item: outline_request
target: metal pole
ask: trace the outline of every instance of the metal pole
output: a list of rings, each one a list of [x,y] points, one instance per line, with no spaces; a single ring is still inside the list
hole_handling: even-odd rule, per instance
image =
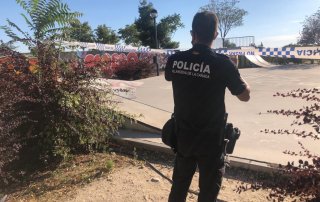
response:
[[[156,53],[153,58],[154,62],[154,63],[156,66],[157,76],[159,76],[159,65],[158,58],[158,54]]]
[[[155,39],[156,45],[156,49],[160,48],[159,47],[157,36],[157,31],[156,18],[154,18],[154,22],[155,32]]]
[[[157,36],[157,28],[156,21],[156,17],[154,17],[154,21],[155,33],[155,41],[156,49],[159,49],[159,46]],[[158,77],[159,75],[159,67],[158,58],[158,54],[156,53],[155,57],[154,55],[154,61],[156,65],[157,75]]]

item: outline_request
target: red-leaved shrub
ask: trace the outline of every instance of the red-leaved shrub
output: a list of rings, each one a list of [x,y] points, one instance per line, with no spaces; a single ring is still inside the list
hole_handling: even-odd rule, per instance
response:
[[[152,64],[147,60],[140,60],[137,62],[131,62],[121,63],[119,67],[115,70],[114,75],[115,75],[117,79],[124,80],[136,80],[151,77],[149,76],[155,75],[155,71],[154,64]]]
[[[45,43],[37,42],[36,52],[38,61],[36,71],[30,71],[28,59],[23,55],[3,46],[0,50],[0,55],[6,56],[11,59],[2,64],[0,68],[0,154],[0,185],[7,184],[15,179],[19,179],[20,175],[28,174],[33,169],[54,159],[61,158],[73,153],[107,149],[109,137],[115,133],[123,121],[123,117],[117,109],[117,105],[112,99],[111,90],[106,87],[101,88],[94,81],[101,72],[99,68],[83,68],[81,62],[70,64],[64,61],[59,60],[59,52],[55,47],[53,42],[49,41]]]

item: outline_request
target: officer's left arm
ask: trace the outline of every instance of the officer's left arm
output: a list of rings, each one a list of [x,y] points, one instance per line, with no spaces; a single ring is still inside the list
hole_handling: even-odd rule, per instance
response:
[[[166,64],[165,71],[165,79],[168,81],[172,81],[172,63],[173,65],[172,59],[173,58],[169,57]]]
[[[227,86],[231,93],[239,98],[239,100],[244,101],[248,101],[250,98],[250,89],[248,84],[241,76],[238,69],[237,68],[230,60],[228,60],[225,67],[226,67],[227,79]]]

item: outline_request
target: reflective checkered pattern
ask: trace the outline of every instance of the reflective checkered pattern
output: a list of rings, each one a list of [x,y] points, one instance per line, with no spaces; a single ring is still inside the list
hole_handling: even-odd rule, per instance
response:
[[[217,49],[212,51],[216,51],[214,52],[221,54],[227,54],[228,50],[226,49]]]
[[[88,46],[88,43],[84,42],[80,42],[79,45],[80,47],[85,48]]]
[[[172,55],[176,53],[176,50],[165,50],[166,55]]]
[[[96,46],[98,50],[103,51],[105,50],[105,44],[97,43],[96,42]]]
[[[138,52],[149,52],[152,50],[148,47],[138,47]]]
[[[115,51],[120,52],[125,52],[123,51],[127,48],[126,47],[125,45],[115,45]]]
[[[295,55],[295,47],[285,47],[281,48],[259,48],[259,55],[264,56],[278,57],[289,58],[295,58],[294,53]]]

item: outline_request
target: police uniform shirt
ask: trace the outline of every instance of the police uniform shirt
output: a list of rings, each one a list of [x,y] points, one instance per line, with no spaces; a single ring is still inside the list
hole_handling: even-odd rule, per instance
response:
[[[224,100],[226,86],[233,95],[239,95],[246,89],[246,85],[242,79],[237,68],[226,55],[214,53],[208,46],[195,44],[192,49],[174,54],[168,58],[165,70],[165,79],[172,82],[174,98],[174,111],[178,126],[178,151],[186,155],[213,153],[217,149],[219,132],[222,124],[225,112],[225,105]]]

